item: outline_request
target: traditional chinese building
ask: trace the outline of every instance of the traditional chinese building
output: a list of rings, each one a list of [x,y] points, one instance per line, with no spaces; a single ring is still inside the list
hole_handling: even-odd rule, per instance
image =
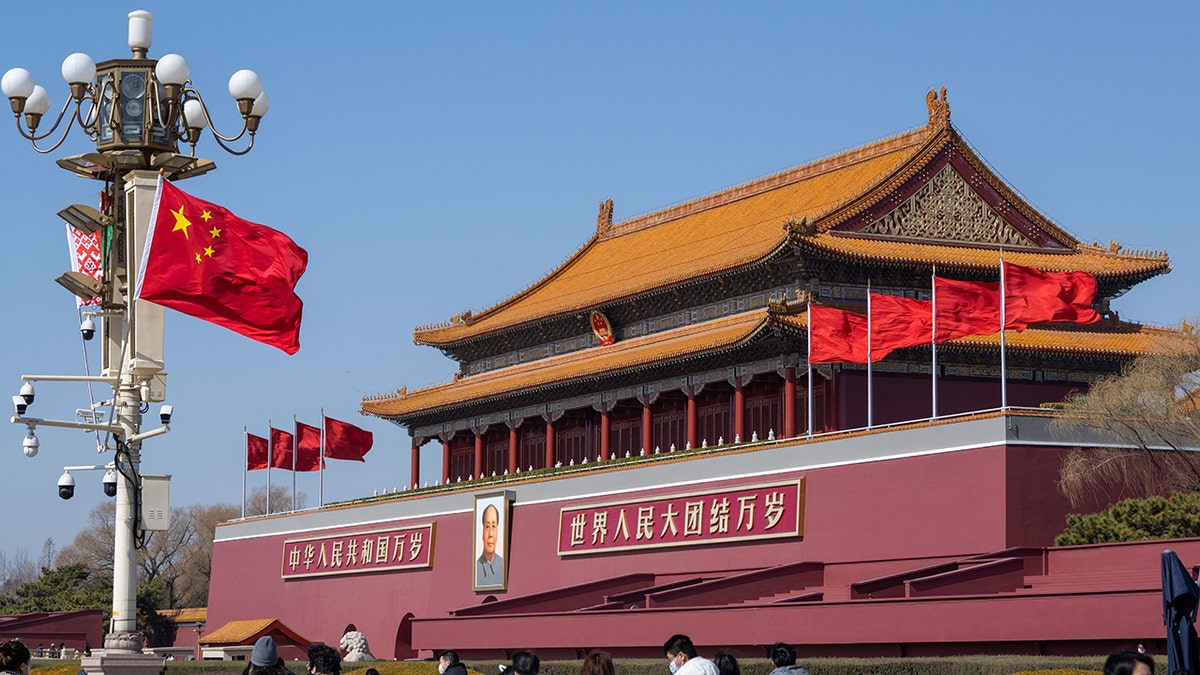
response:
[[[943,90],[927,95],[928,122],[915,130],[631,220],[614,222],[612,200],[602,204],[594,233],[574,255],[533,285],[491,308],[415,330],[415,342],[437,348],[459,363],[448,384],[363,399],[362,410],[408,429],[416,480],[420,447],[433,440],[442,446],[441,480],[435,486],[310,512],[226,524],[218,530],[209,612],[214,624],[244,617],[246,603],[328,643],[352,627],[367,634],[376,655],[403,658],[451,647],[480,658],[529,647],[546,656],[571,656],[599,646],[627,655],[656,655],[666,636],[685,631],[704,647],[730,647],[747,656],[779,639],[804,644],[808,653],[944,653],[958,651],[1099,651],[1122,637],[1150,643],[1161,629],[1134,616],[1104,629],[1073,619],[1081,602],[1101,611],[1120,589],[1131,604],[1155,602],[1146,576],[1134,571],[1150,553],[1132,546],[1122,552],[1044,551],[1059,531],[1070,508],[1054,486],[1063,454],[1088,438],[1064,436],[1036,406],[1057,401],[1151,349],[1158,330],[1120,321],[1108,302],[1135,284],[1170,270],[1167,255],[1082,243],[1027,204],[959,137]],[[935,407],[932,349],[906,348],[871,366],[844,364],[807,368],[807,302],[862,310],[869,291],[928,299],[931,276],[996,281],[1002,259],[1048,271],[1086,271],[1097,277],[1103,321],[1085,326],[1043,325],[1005,335],[1005,410],[1001,410],[1000,335],[958,339],[938,346]],[[1098,571],[1081,582],[1070,575],[1088,567]],[[874,427],[866,423],[870,377]]]

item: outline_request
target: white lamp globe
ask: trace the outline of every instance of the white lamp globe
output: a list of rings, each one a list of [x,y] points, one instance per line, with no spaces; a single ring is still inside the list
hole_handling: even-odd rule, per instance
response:
[[[262,85],[259,76],[252,70],[243,69],[236,72],[230,77],[228,88],[231,95],[235,100],[255,100],[262,92]]]
[[[251,116],[262,118],[266,114],[269,108],[269,100],[266,93],[262,92],[255,98],[250,115]]]
[[[188,99],[183,106],[183,111],[187,126],[192,129],[204,129],[208,123],[203,106],[198,99]]]
[[[190,75],[189,67],[186,61],[182,56],[173,53],[165,55],[158,60],[155,69],[155,73],[158,80],[165,84],[183,85],[187,81]]]
[[[95,62],[86,54],[77,52],[69,55],[63,62],[61,70],[64,80],[69,84],[88,84],[92,82],[96,73]]]
[[[31,114],[41,115],[46,113],[50,106],[50,98],[47,91],[41,85],[35,85],[32,92],[26,101],[24,113]]]
[[[26,69],[20,68],[12,68],[6,72],[0,80],[0,89],[7,98],[27,98],[33,93],[35,85],[34,78]]]

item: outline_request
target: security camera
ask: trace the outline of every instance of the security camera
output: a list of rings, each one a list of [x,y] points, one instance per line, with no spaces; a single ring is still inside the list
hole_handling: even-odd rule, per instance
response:
[[[12,398],[16,416],[24,415],[27,409],[27,404],[24,398],[19,395],[14,395]]]
[[[95,334],[96,328],[95,323],[91,317],[86,317],[80,326],[80,331],[84,340],[92,340]]]
[[[165,426],[170,424],[173,411],[173,405],[162,405],[159,413],[161,424]]]
[[[35,398],[35,390],[30,382],[25,382],[20,389],[19,394],[25,401],[27,405],[32,405]]]
[[[105,474],[102,480],[102,483],[104,494],[109,497],[115,497],[117,493],[117,475],[114,469],[108,469]]]
[[[38,453],[40,445],[39,441],[31,429],[23,440],[22,446],[24,455],[30,458],[35,457]]]
[[[64,471],[64,474],[59,479],[57,483],[59,497],[64,500],[68,500],[72,498],[74,494],[76,482],[73,476],[68,472]]]

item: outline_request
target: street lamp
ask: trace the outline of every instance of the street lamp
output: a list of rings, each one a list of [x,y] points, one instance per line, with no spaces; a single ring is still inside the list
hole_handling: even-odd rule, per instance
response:
[[[222,134],[213,127],[209,106],[191,82],[187,61],[176,53],[150,60],[152,14],[140,9],[129,14],[128,43],[133,56],[96,63],[86,54],[73,53],[64,60],[61,70],[70,94],[53,120],[49,122],[50,95],[24,68],[9,69],[0,80],[0,89],[9,100],[18,131],[39,154],[56,151],[77,125],[95,145],[94,151],[58,159],[57,165],[76,175],[104,182],[100,209],[75,204],[58,212],[67,224],[87,235],[98,234],[103,242],[99,277],[67,271],[55,280],[83,300],[100,300],[100,311],[90,312],[80,329],[85,340],[95,333],[98,318],[102,337],[102,375],[66,376],[24,375],[11,422],[28,426],[22,450],[32,458],[39,450],[36,426],[80,429],[105,435],[101,450],[114,450],[113,471],[104,481],[105,492],[115,487],[116,513],[112,625],[105,639],[105,655],[85,658],[82,666],[90,673],[157,674],[165,661],[141,655],[142,639],[136,628],[136,552],[145,531],[137,507],[141,503],[143,477],[139,473],[141,440],[168,432],[172,409],[166,405],[160,412],[161,428],[140,432],[144,404],[165,401],[165,374],[163,360],[163,308],[133,298],[159,175],[178,181],[214,170],[215,163],[195,156],[195,148],[207,128],[219,146],[234,156],[249,153],[269,101],[255,72],[241,69],[230,78],[229,88],[242,122],[236,134]],[[107,422],[94,415],[89,419],[55,420],[25,416],[34,400],[33,382],[101,382],[114,388]],[[181,142],[189,147],[186,155],[179,152]]]

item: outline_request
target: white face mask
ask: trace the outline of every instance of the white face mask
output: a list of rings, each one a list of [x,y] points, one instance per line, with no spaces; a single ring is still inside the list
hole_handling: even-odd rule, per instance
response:
[[[676,663],[676,659],[674,658],[668,662],[669,671],[673,675],[678,671],[680,667]]]
[[[440,675],[444,675],[447,665],[445,662],[439,662],[438,670],[439,674]]]

